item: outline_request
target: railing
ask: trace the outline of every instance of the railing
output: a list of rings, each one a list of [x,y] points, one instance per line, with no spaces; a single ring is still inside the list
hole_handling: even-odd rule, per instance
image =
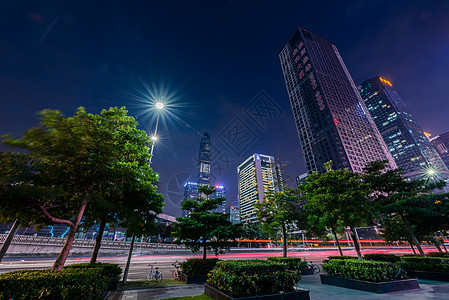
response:
[[[66,240],[65,238],[47,237],[37,236],[15,235],[12,241],[12,244],[22,244],[60,246],[63,246]],[[153,249],[176,250],[183,250],[186,248],[182,245],[172,244],[138,242],[134,246],[144,249]],[[119,241],[113,241],[103,240],[101,244],[101,248],[129,248],[131,242]],[[93,247],[95,242],[94,240],[74,239],[72,247]],[[0,243],[3,243],[6,238],[7,234],[0,234]]]

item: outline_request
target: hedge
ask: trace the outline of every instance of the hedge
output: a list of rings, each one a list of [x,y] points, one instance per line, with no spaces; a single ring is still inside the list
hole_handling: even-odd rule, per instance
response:
[[[207,275],[215,266],[220,260],[217,258],[211,258],[206,260],[202,259],[189,259],[185,262],[181,263],[181,268],[183,273],[188,275],[190,276],[203,275]]]
[[[400,257],[393,254],[366,254],[362,257],[366,260],[375,261],[379,261],[395,263],[401,260],[401,258]]]
[[[400,262],[396,263],[401,267],[406,270],[423,271],[434,272],[449,273],[449,257],[402,257]]]
[[[307,268],[307,262],[302,260],[300,259],[302,258],[288,257],[268,257],[267,260],[269,261],[280,262],[286,264],[288,270],[295,271],[299,271]]]
[[[432,252],[425,254],[429,257],[445,257],[449,258],[449,253],[447,252]]]
[[[294,271],[288,270],[286,264],[273,261],[251,260],[240,260],[236,261],[220,261],[209,275],[208,283],[223,292],[231,295],[235,297],[245,297],[261,295],[285,293],[294,291],[294,287],[299,280]]]
[[[98,299],[104,299],[103,293],[114,278],[109,276],[113,273],[119,275],[121,271],[120,267],[117,266],[120,271],[119,274],[116,267],[113,268],[110,264],[103,264],[109,266],[103,266],[95,265],[91,266],[67,267],[58,272],[52,272],[48,269],[44,270],[29,270],[17,271],[6,273],[0,275],[0,299]]]
[[[351,259],[357,259],[357,257],[351,256],[329,256],[327,260],[323,260],[323,263],[326,263],[331,260],[336,259],[342,260]]]
[[[339,260],[335,259],[329,261],[327,264],[323,265],[324,270],[328,273],[328,275],[339,277],[375,282],[384,282],[405,279],[407,276],[404,270],[392,263],[376,261],[361,261],[356,259],[348,260]]]

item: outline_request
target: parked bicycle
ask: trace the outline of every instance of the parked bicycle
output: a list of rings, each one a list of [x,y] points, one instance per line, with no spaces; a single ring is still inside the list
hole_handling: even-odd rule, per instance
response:
[[[313,274],[317,274],[320,273],[320,268],[317,264],[313,264],[312,262],[308,263],[307,264],[307,268],[313,270]]]
[[[156,262],[153,264],[148,264],[151,268],[147,275],[147,278],[145,278],[149,281],[153,281],[153,280],[157,282],[161,282],[162,280],[162,272],[158,271],[159,267],[152,266],[156,264]]]
[[[172,271],[172,277],[176,280],[182,281],[180,280],[182,280],[181,275],[181,269],[180,271],[181,265],[177,262],[179,261],[176,261],[171,265],[175,267],[175,270]]]

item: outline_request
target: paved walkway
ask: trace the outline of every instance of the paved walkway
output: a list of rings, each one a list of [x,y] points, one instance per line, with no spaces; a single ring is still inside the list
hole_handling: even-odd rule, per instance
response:
[[[420,286],[420,290],[414,290],[403,292],[397,292],[385,294],[378,294],[350,289],[320,284],[319,274],[312,276],[303,276],[298,286],[302,288],[310,290],[310,296],[311,300],[331,300],[338,299],[369,300],[419,300],[424,299],[445,300],[449,300],[449,282],[444,282],[425,280],[418,280]],[[160,299],[164,299],[172,297],[179,297],[199,295],[204,292],[204,286],[200,284],[191,284],[187,285],[181,285],[170,287],[146,289],[122,291],[118,292],[114,292],[109,295],[108,300],[123,300]]]

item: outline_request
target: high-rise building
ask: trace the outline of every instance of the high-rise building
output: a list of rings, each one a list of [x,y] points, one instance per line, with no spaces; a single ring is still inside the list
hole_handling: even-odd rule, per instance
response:
[[[449,132],[448,132],[441,134],[432,138],[430,138],[430,140],[432,144],[435,148],[443,161],[448,168],[449,168]]]
[[[207,132],[205,132],[201,140],[199,153],[198,166],[198,171],[197,182],[200,186],[205,185],[209,185],[210,183],[210,177],[211,155],[211,151],[210,138]]]
[[[280,52],[279,56],[300,142],[308,173],[315,171],[322,172],[324,163],[332,160],[334,169],[346,168],[353,171],[360,172],[367,162],[378,160],[388,160],[390,168],[396,168],[395,163],[372,119],[335,45],[315,34],[299,26]]]
[[[212,199],[222,198],[226,198],[226,187],[224,186],[216,185],[215,187],[215,191],[211,196]],[[211,211],[211,212],[226,213],[225,209],[226,203],[226,199],[223,203],[219,204],[217,208]]]
[[[184,186],[184,196],[183,200],[194,200],[199,196],[198,191],[198,184],[195,182],[186,182]],[[182,217],[187,217],[190,213],[191,212],[187,210],[183,210],[182,213]]]
[[[238,195],[240,211],[240,219],[242,223],[257,222],[256,210],[254,204],[263,201],[265,197],[279,190],[278,186],[280,181],[277,175],[276,165],[274,157],[260,154],[253,154],[241,164],[237,167],[238,179]]]
[[[405,104],[391,83],[391,82],[381,77],[376,77],[371,79],[364,81],[358,88],[363,99],[383,139],[394,159],[398,168],[402,169],[405,177],[412,179],[417,179],[428,175],[425,173],[431,168],[439,171],[439,173],[449,175],[449,171],[439,156],[434,147],[424,133],[422,129],[408,110]]]
[[[234,201],[226,210],[226,212],[229,216],[229,221],[233,224],[239,224],[240,222],[240,209],[238,205],[238,201]]]

